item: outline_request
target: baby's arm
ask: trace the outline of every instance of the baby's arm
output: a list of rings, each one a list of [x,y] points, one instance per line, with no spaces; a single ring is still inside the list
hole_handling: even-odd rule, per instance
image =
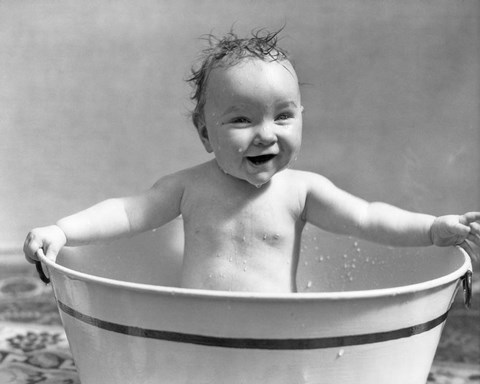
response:
[[[61,219],[54,225],[33,229],[27,236],[24,246],[24,251],[27,261],[32,262],[38,259],[36,252],[42,247],[47,257],[54,259],[64,245],[75,246],[132,235],[151,229],[156,228],[172,220],[180,214],[180,203],[183,192],[181,177],[175,174],[161,179],[150,189],[144,193],[129,197],[108,199],[76,214]]]
[[[388,204],[376,202],[370,203],[351,195],[335,186],[328,180],[318,175],[309,175],[305,213],[305,219],[321,228],[337,233],[350,235],[379,243],[395,246],[423,246],[435,244],[440,246],[453,245],[462,245],[472,257],[474,252],[465,241],[467,239],[480,246],[480,226],[476,221],[480,220],[480,213],[469,213],[462,216],[455,215],[443,216],[436,218],[434,216],[406,211]]]

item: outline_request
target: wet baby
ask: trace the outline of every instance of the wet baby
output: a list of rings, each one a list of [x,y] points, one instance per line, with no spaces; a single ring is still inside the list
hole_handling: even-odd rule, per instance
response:
[[[461,245],[472,257],[480,241],[480,212],[437,217],[406,211],[384,203],[370,203],[341,190],[321,175],[288,168],[300,150],[302,131],[302,103],[297,75],[285,51],[277,46],[277,33],[262,32],[243,39],[232,33],[221,39],[210,39],[210,47],[203,52],[202,66],[192,72],[191,80],[195,90],[193,98],[196,102],[193,120],[203,146],[215,157],[206,163],[162,177],[147,191],[135,196],[109,199],[85,210],[60,220],[54,225],[33,229],[25,240],[24,251],[28,261],[33,262],[38,259],[37,252],[41,247],[48,258],[54,259],[64,245],[74,246],[131,235],[158,228],[182,214],[184,224],[185,246],[181,286],[201,289],[282,293],[296,291],[296,275],[302,230],[307,222],[328,231],[395,246]]]

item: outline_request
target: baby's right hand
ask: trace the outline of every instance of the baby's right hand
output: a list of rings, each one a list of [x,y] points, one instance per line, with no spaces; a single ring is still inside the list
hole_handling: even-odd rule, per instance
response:
[[[38,260],[38,256],[36,254],[39,249],[43,249],[45,256],[55,262],[56,257],[63,246],[66,244],[67,240],[65,235],[62,229],[56,225],[52,225],[50,226],[42,227],[33,229],[27,236],[23,248],[26,260],[30,263],[34,263]]]

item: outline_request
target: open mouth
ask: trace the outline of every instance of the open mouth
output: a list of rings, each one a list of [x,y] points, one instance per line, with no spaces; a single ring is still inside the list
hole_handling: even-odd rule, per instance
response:
[[[264,155],[247,157],[248,160],[255,165],[260,165],[265,163],[274,158],[277,155],[271,154],[268,154]]]

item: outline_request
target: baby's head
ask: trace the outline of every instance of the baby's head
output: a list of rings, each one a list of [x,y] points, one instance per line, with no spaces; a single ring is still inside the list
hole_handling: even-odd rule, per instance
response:
[[[219,167],[226,173],[256,185],[262,185],[269,181],[274,174],[286,168],[296,156],[300,147],[302,123],[302,109],[297,76],[286,52],[277,45],[277,34],[261,31],[248,38],[238,38],[233,32],[221,39],[209,37],[210,46],[202,52],[202,60],[200,68],[192,71],[192,75],[188,80],[193,84],[194,90],[192,98],[196,103],[192,116],[193,122],[207,151],[214,152]]]
[[[212,35],[208,35],[207,39],[209,46],[201,52],[199,59],[200,65],[199,69],[192,68],[192,75],[186,80],[192,84],[194,90],[192,98],[196,104],[192,116],[194,126],[198,128],[199,123],[204,119],[204,109],[206,101],[206,89],[209,76],[213,69],[218,68],[227,68],[235,65],[244,60],[255,58],[265,61],[289,61],[288,53],[277,45],[277,37],[280,31],[271,33],[261,30],[257,32],[253,32],[251,37],[247,38],[239,38],[235,33],[231,32],[221,39],[218,39]]]

